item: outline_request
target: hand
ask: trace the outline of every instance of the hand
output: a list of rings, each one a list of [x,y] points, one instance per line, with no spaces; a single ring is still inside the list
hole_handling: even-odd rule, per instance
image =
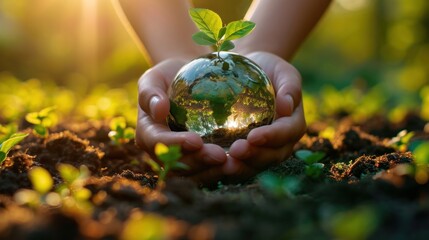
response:
[[[138,118],[136,132],[136,143],[154,158],[154,147],[156,143],[161,142],[167,145],[176,144],[181,146],[184,155],[181,160],[191,168],[189,171],[183,172],[181,174],[190,177],[198,182],[205,183],[209,183],[221,178],[223,173],[222,166],[226,161],[227,157],[225,151],[219,146],[212,144],[204,144],[202,139],[198,134],[191,132],[172,132],[166,124],[166,118],[169,113],[170,103],[167,95],[168,87],[178,71],[187,61],[183,59],[165,60],[145,72],[138,82],[139,92],[139,97]]]
[[[247,139],[241,139],[234,142],[231,146],[228,154],[228,158],[223,169],[225,174],[229,176],[232,180],[239,180],[248,178],[254,175],[272,165],[282,161],[292,154],[294,144],[302,137],[306,129],[306,125],[303,110],[301,88],[301,78],[299,72],[291,65],[281,58],[273,54],[265,52],[257,52],[245,55],[255,62],[265,71],[272,82],[276,93],[276,116],[274,122],[270,125],[259,127],[254,129],[248,134]]]

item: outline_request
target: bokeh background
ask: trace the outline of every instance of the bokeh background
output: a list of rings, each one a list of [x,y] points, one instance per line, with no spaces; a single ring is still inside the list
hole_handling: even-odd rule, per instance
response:
[[[60,112],[95,118],[102,118],[114,115],[126,115],[130,120],[135,118],[137,89],[136,80],[150,66],[136,43],[130,36],[119,19],[111,1],[103,0],[40,0],[36,1],[20,0],[0,0],[0,123],[10,121],[29,111],[33,111],[51,105],[57,105]],[[392,120],[398,120],[411,110],[429,120],[429,0],[334,0],[325,16],[294,58],[293,63],[300,71],[304,79],[305,105],[308,122],[315,121],[324,115],[341,114],[353,114],[358,119],[375,113],[388,115]],[[242,18],[251,0],[195,0],[195,6],[209,8],[219,13],[226,22]]]

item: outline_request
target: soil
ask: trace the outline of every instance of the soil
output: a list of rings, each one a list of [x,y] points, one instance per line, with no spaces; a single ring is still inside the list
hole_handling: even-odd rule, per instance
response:
[[[143,161],[148,156],[131,141],[120,145],[113,144],[109,138],[107,124],[102,122],[64,123],[51,130],[51,134],[45,139],[34,135],[30,129],[24,130],[31,134],[12,150],[0,169],[0,239],[120,239],[130,219],[147,216],[164,221],[167,227],[165,234],[172,239],[426,239],[429,234],[429,184],[416,181],[412,174],[404,173],[404,166],[413,162],[413,155],[407,150],[401,151],[389,145],[389,140],[404,129],[416,132],[411,141],[429,140],[429,133],[424,131],[426,123],[416,115],[411,114],[400,123],[393,124],[383,117],[377,116],[358,124],[346,117],[337,120],[336,132],[332,140],[318,137],[318,133],[326,127],[327,123],[316,123],[309,126],[307,133],[296,146],[294,150],[305,149],[325,152],[323,174],[317,178],[306,176],[304,162],[294,156],[241,184],[219,183],[215,189],[201,188],[186,178],[170,177],[162,189],[156,188],[157,177]],[[56,168],[58,163],[67,163],[77,167],[85,164],[92,174],[84,184],[91,192],[92,213],[88,214],[59,207],[40,206],[34,207],[20,205],[14,199],[14,195],[19,189],[32,188],[27,172],[37,165],[50,171],[56,185],[63,183]],[[286,179],[292,177],[299,180],[299,188],[291,194],[278,194],[260,184],[259,177],[267,172]],[[148,225],[147,229],[143,228],[134,237],[144,239],[141,232],[150,232],[155,225]]]

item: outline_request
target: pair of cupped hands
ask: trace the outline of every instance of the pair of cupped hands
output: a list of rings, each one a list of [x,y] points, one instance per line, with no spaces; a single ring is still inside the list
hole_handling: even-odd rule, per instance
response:
[[[187,63],[190,59],[171,59],[161,62],[145,72],[138,82],[139,92],[139,99],[138,118],[136,134],[136,143],[145,151],[155,158],[154,146],[159,142],[169,145],[175,144],[181,146],[183,156],[180,160],[191,168],[185,171],[179,171],[180,175],[188,177],[200,184],[213,184],[220,180],[233,181],[240,181],[253,176],[262,170],[285,159],[292,154],[293,147],[305,132],[306,126],[303,109],[301,89],[301,78],[299,72],[290,64],[276,55],[266,52],[254,52],[243,55],[252,60],[260,66],[272,81],[276,95],[276,117],[271,125],[262,126],[251,130],[246,139],[238,139],[230,147],[228,152],[218,145],[212,144],[205,144],[198,134],[191,132],[174,132],[170,130],[166,122],[170,107],[169,100],[167,93],[171,82],[180,68]]]

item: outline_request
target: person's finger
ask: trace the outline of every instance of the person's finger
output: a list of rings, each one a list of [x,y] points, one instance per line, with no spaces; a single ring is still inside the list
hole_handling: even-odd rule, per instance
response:
[[[259,171],[247,164],[243,161],[237,159],[230,155],[227,155],[227,160],[225,164],[223,165],[222,170],[225,176],[224,180],[227,182],[237,182],[248,179],[249,178],[256,175]]]
[[[201,138],[198,134],[191,132],[172,132],[166,124],[154,122],[152,118],[140,109],[138,110],[139,114],[136,132],[136,143],[141,147],[148,152],[152,152],[156,144],[160,142],[168,145],[172,145],[174,144],[179,145],[186,151],[195,151],[201,149],[203,146],[203,142]]]
[[[155,121],[160,122],[165,121],[166,118],[169,112],[169,102],[167,94],[170,83],[174,79],[175,75],[180,68],[184,63],[184,61],[178,60],[167,60],[160,63],[154,67],[144,73],[138,82],[139,96],[139,105],[142,110],[149,114]]]
[[[217,145],[213,144],[204,144],[200,150],[190,153],[184,151],[184,156],[179,160],[186,165],[191,169],[184,171],[180,174],[185,176],[197,173],[208,169],[214,167],[212,166],[220,165],[226,162],[227,156],[223,149]]]
[[[301,84],[301,77],[298,71],[290,64],[284,61],[276,63],[274,70],[274,75],[272,79],[272,82],[276,91],[276,111],[279,117],[292,115],[293,111],[301,104],[302,93]]]
[[[299,140],[305,132],[306,126],[302,105],[301,103],[300,105],[294,112],[292,116],[288,117],[282,117],[275,120],[272,124],[259,127],[251,130],[248,135],[247,138],[250,144],[257,146],[272,147],[280,147],[289,142],[295,142]]]
[[[259,171],[265,169],[270,166],[277,164],[286,159],[286,157],[292,154],[293,148],[294,143],[288,143],[281,147],[277,148],[263,147],[255,146],[251,145],[248,141],[244,140],[239,142],[234,143],[232,147],[237,148],[230,152],[230,156],[240,161],[247,166],[255,170]]]

